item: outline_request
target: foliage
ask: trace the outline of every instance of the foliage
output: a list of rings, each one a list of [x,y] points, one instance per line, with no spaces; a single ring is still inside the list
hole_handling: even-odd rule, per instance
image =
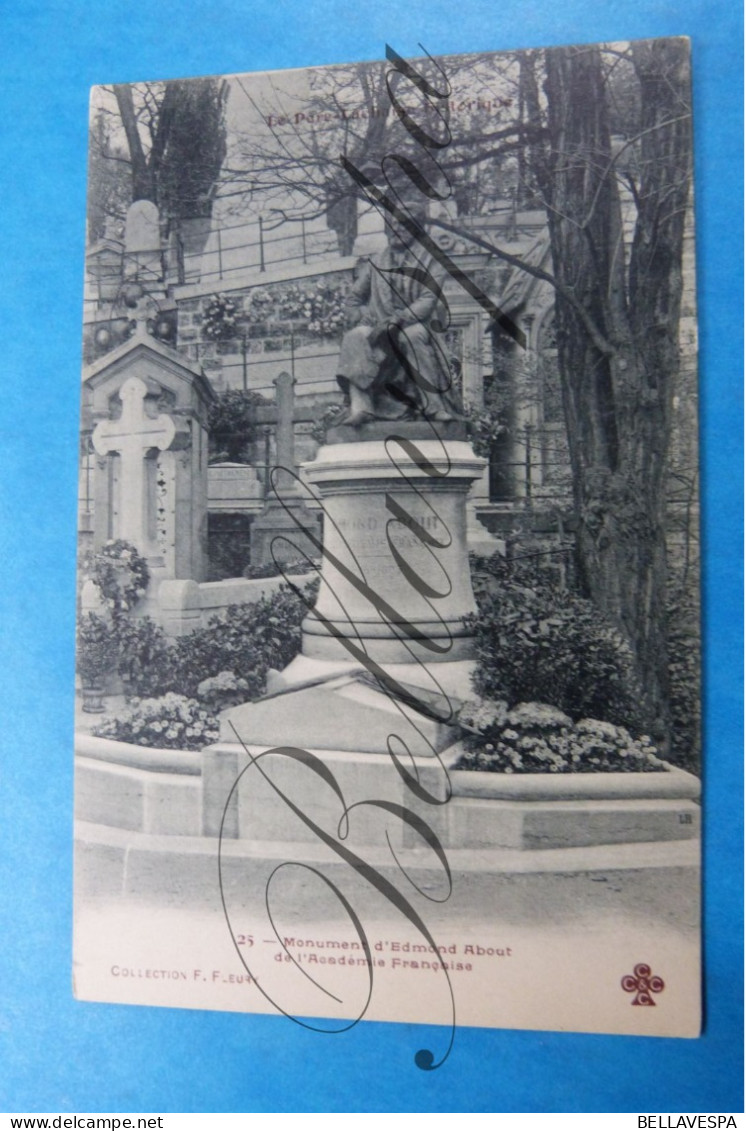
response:
[[[127,707],[118,717],[104,720],[93,732],[97,736],[137,744],[142,746],[191,750],[199,750],[218,740],[220,731],[218,720],[196,701],[177,694],[171,693],[159,698],[132,699]]]
[[[98,551],[88,554],[84,562],[84,569],[87,575],[98,587],[105,605],[115,619],[131,611],[145,594],[149,580],[149,571],[146,561],[132,544],[122,539],[107,541]]]
[[[131,177],[131,200],[148,199],[158,205],[162,218],[177,222],[198,217],[209,218],[219,175],[226,151],[225,108],[228,88],[226,83],[212,78],[155,83],[121,84],[112,88],[122,128],[126,136]],[[103,90],[97,87],[97,97],[103,97]]]
[[[84,685],[91,685],[96,683],[113,670],[117,662],[118,646],[116,636],[107,621],[94,613],[87,613],[79,619],[77,630],[76,653],[76,667]]]
[[[519,394],[524,399],[532,392],[535,396],[536,382],[529,359],[516,357],[515,351],[493,356],[493,364],[498,373],[499,379],[491,379],[484,383],[482,404],[467,404],[465,412],[468,434],[476,455],[490,459],[495,442],[510,430],[516,398]]]
[[[93,613],[81,618],[78,634],[78,670],[83,678],[96,678],[116,667],[134,697],[173,694],[203,701],[217,710],[217,705],[256,698],[263,694],[269,669],[285,667],[300,650],[302,621],[313,601],[317,582],[304,587],[305,601],[284,584],[276,593],[257,602],[231,606],[223,614],[211,618],[209,625],[171,642],[160,627],[149,618],[131,621],[124,616],[118,617],[111,625]]]
[[[160,161],[155,170],[159,207],[164,215],[178,220],[210,216],[218,181],[226,150],[225,109],[228,91],[226,84],[214,78],[167,81],[159,116],[159,126],[166,134]],[[151,148],[150,159],[153,165],[154,155]]]
[[[475,688],[484,697],[513,704],[530,699],[549,703],[575,719],[590,717],[637,729],[643,724],[638,707],[641,699],[630,648],[589,601],[554,587],[535,564],[516,568],[497,555],[477,561],[475,589],[480,612],[469,620],[475,635],[476,657]]]
[[[701,694],[699,606],[696,593],[680,590],[670,595],[667,609],[670,698],[672,726],[672,760],[690,771],[698,772],[700,764],[701,720]]]
[[[216,676],[205,679],[198,685],[198,695],[200,702],[207,704],[210,709],[216,713],[231,706],[239,704],[247,699],[248,687],[246,680],[235,676],[233,672],[223,671]]]
[[[635,740],[626,728],[592,718],[585,718],[574,724],[567,715],[553,707],[540,702],[522,702],[509,711],[505,701],[489,701],[465,704],[458,720],[466,731],[465,752],[454,768],[506,773],[550,773],[651,772],[666,769],[665,765],[657,756],[652,740],[647,735]]]
[[[174,643],[168,671],[160,673],[170,689],[192,697],[196,696],[201,681],[225,671],[231,672],[246,680],[248,688],[246,698],[255,698],[263,694],[268,670],[286,666],[299,652],[301,644],[300,625],[307,611],[306,605],[290,589],[283,586],[273,596],[261,598],[258,602],[230,606],[224,614],[212,618],[208,627],[179,638]]]
[[[281,310],[281,317],[303,320],[309,332],[319,337],[333,337],[339,334],[343,328],[345,319],[345,301],[346,293],[344,288],[331,286],[320,278],[313,287],[291,287],[285,292]]]
[[[326,441],[328,429],[333,426],[335,419],[341,415],[344,406],[340,403],[334,403],[324,408],[323,412],[314,423],[310,433],[313,439],[318,443],[323,445]]]
[[[301,324],[304,330],[315,337],[337,337],[344,327],[347,285],[334,284],[322,278],[311,284],[302,285],[295,283],[273,287],[271,291],[261,288],[252,290],[246,312],[246,317],[250,333],[252,324],[261,326],[269,320],[281,322],[295,322]]]
[[[635,97],[624,97],[628,137],[621,148],[612,138],[610,71],[601,48],[552,48],[545,53],[547,142],[535,172],[546,206],[552,257],[558,358],[576,505],[578,557],[586,589],[598,607],[623,628],[633,647],[642,683],[642,702],[648,718],[666,730],[671,709],[667,699],[665,502],[662,489],[668,452],[661,438],[671,434],[673,396],[680,373],[680,316],[683,281],[682,254],[691,174],[691,100],[688,44],[681,38],[636,41],[626,51],[625,74],[636,87]],[[626,216],[620,185],[622,176],[633,202]],[[625,227],[628,232],[625,248],[619,247]],[[614,52],[611,71],[619,73]]]
[[[117,669],[120,675],[127,684],[131,693],[138,695],[146,695],[157,690],[151,681],[151,672],[164,669],[168,665],[171,649],[167,636],[161,627],[148,617],[132,620],[122,617],[115,622],[115,636],[118,646]]]
[[[259,393],[237,389],[229,389],[220,394],[211,405],[208,419],[210,460],[214,462],[225,460],[232,462],[250,463],[250,446],[254,441],[256,433],[256,411],[259,406],[268,403]]]
[[[273,561],[260,565],[246,567],[243,571],[242,576],[248,579],[262,579],[290,575],[300,575],[308,573],[315,567],[305,559],[300,559],[296,561],[277,564]]]
[[[169,643],[160,629],[151,622],[142,621],[126,627],[123,635],[126,651],[121,668],[129,677],[131,690],[137,695],[176,693],[192,698],[202,699],[204,682],[217,678],[236,680],[236,689],[240,688],[242,701],[263,695],[268,669],[285,667],[300,650],[301,639],[300,626],[308,607],[290,588],[282,586],[277,593],[253,603],[230,606],[224,613],[212,618],[206,628],[196,630]],[[305,586],[307,603],[312,604],[314,586]],[[219,686],[210,684],[206,689],[208,701]]]
[[[482,458],[490,458],[495,441],[508,431],[506,412],[504,404],[489,403],[479,407],[472,405],[466,406],[465,413],[468,435],[476,455]]]

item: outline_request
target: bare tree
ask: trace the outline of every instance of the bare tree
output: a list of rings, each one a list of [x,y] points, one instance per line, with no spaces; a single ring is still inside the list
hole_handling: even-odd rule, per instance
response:
[[[536,133],[536,124],[516,118],[517,67],[511,65],[497,76],[490,56],[448,59],[448,78],[453,91],[446,113],[454,129],[446,150],[430,158],[402,125],[392,107],[392,95],[406,108],[422,113],[418,92],[402,84],[400,72],[385,62],[328,68],[310,72],[307,89],[283,85],[283,80],[270,75],[259,92],[238,81],[252,112],[252,125],[237,136],[225,165],[220,197],[224,200],[235,199],[238,205],[278,211],[288,218],[324,216],[338,235],[342,255],[351,253],[357,230],[359,188],[340,165],[343,156],[383,188],[393,181],[396,191],[411,192],[423,183],[445,191],[463,213],[477,213],[498,196],[508,196],[508,183],[515,183],[515,158],[528,133]],[[395,153],[404,161],[398,165],[388,156]]]
[[[205,79],[114,86],[111,107],[99,107],[94,123],[90,185],[91,202],[101,212],[108,208],[121,209],[123,196],[126,203],[143,198],[158,204],[163,216],[172,221],[210,216],[226,147],[225,108],[228,88],[224,81]],[[111,182],[117,185],[116,193],[111,193]]]

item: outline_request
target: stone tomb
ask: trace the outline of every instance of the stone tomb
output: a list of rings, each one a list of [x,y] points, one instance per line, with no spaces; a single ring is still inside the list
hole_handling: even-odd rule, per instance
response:
[[[207,413],[214,394],[203,373],[185,364],[182,356],[150,336],[140,321],[133,337],[83,372],[83,434],[89,438],[94,454],[92,501],[93,546],[98,548],[108,539],[122,538],[133,544],[148,561],[154,581],[170,579],[203,580],[206,576],[207,470]]]

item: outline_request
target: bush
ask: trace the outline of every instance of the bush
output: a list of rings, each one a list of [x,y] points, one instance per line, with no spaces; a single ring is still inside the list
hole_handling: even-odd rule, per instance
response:
[[[120,624],[120,669],[134,695],[161,695],[175,693],[188,698],[210,701],[217,688],[210,684],[204,697],[199,686],[218,677],[237,682],[231,690],[241,692],[241,702],[263,695],[269,669],[285,667],[300,650],[301,640],[300,626],[308,607],[291,589],[283,586],[277,592],[254,603],[230,606],[224,613],[212,618],[207,628],[196,630],[170,643],[161,629],[150,620]],[[306,586],[307,601],[311,603],[314,586]]]
[[[198,696],[200,701],[208,706],[210,710],[216,713],[229,707],[240,704],[246,700],[248,691],[248,685],[246,680],[235,676],[233,672],[224,671],[213,677],[209,677],[201,682],[198,687]]]
[[[147,617],[136,621],[118,619],[115,628],[118,645],[118,656],[117,669],[121,677],[129,686],[130,692],[136,695],[153,695],[167,689],[165,685],[168,681],[167,675],[172,659],[172,648],[164,631],[151,618]]]
[[[93,732],[96,736],[152,747],[199,750],[218,740],[220,728],[218,720],[195,700],[171,693],[159,698],[134,698],[120,716],[103,721]]]
[[[466,733],[464,741],[465,752],[454,768],[506,773],[558,773],[651,772],[666,768],[648,735],[635,740],[626,728],[596,719],[583,719],[575,724],[566,714],[547,704],[531,702],[520,703],[511,710],[501,700],[465,704],[458,719]]]
[[[642,697],[629,646],[589,601],[552,586],[533,565],[516,570],[510,563],[496,556],[476,561],[475,588],[480,613],[469,620],[475,635],[477,662],[474,684],[478,693],[490,700],[506,700],[509,705],[530,699],[554,705],[573,719],[588,717],[639,730],[644,725],[640,707]]]
[[[81,616],[78,624],[76,646],[76,668],[83,684],[88,687],[97,684],[116,667],[118,655],[118,642],[113,630],[104,619],[92,612]]]
[[[297,655],[301,645],[301,623],[307,611],[306,606],[292,590],[283,586],[277,593],[250,604],[230,606],[223,615],[212,618],[207,628],[196,631],[176,640],[173,646],[173,670],[169,679],[170,689],[191,697],[197,696],[200,682],[223,672],[230,672],[247,681],[247,698],[256,698],[264,692],[268,669],[285,667]]]
[[[230,606],[223,615],[212,617],[208,626],[170,642],[161,628],[148,618],[133,622],[120,617],[113,630],[99,617],[89,614],[80,621],[78,669],[82,677],[90,671],[95,677],[117,666],[135,703],[151,703],[153,696],[198,701],[216,710],[264,694],[268,669],[285,667],[297,654],[301,644],[301,624],[308,607],[291,589],[283,586],[273,595],[250,604]],[[311,605],[317,583],[305,586],[306,600]],[[122,733],[107,735],[127,741],[142,741],[125,736],[126,727]]]
[[[249,463],[251,445],[256,437],[256,424],[257,408],[268,403],[262,395],[255,392],[238,389],[229,389],[219,395],[210,407],[208,424],[209,436],[209,457],[211,462],[222,461]]]

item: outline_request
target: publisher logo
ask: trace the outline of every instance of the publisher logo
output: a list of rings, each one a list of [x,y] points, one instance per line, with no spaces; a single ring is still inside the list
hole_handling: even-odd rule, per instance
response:
[[[655,1006],[656,1003],[652,995],[661,993],[665,988],[665,982],[658,976],[653,974],[650,966],[644,963],[639,963],[634,968],[633,974],[625,975],[621,980],[621,986],[625,992],[635,994],[631,1004],[635,1006]]]

